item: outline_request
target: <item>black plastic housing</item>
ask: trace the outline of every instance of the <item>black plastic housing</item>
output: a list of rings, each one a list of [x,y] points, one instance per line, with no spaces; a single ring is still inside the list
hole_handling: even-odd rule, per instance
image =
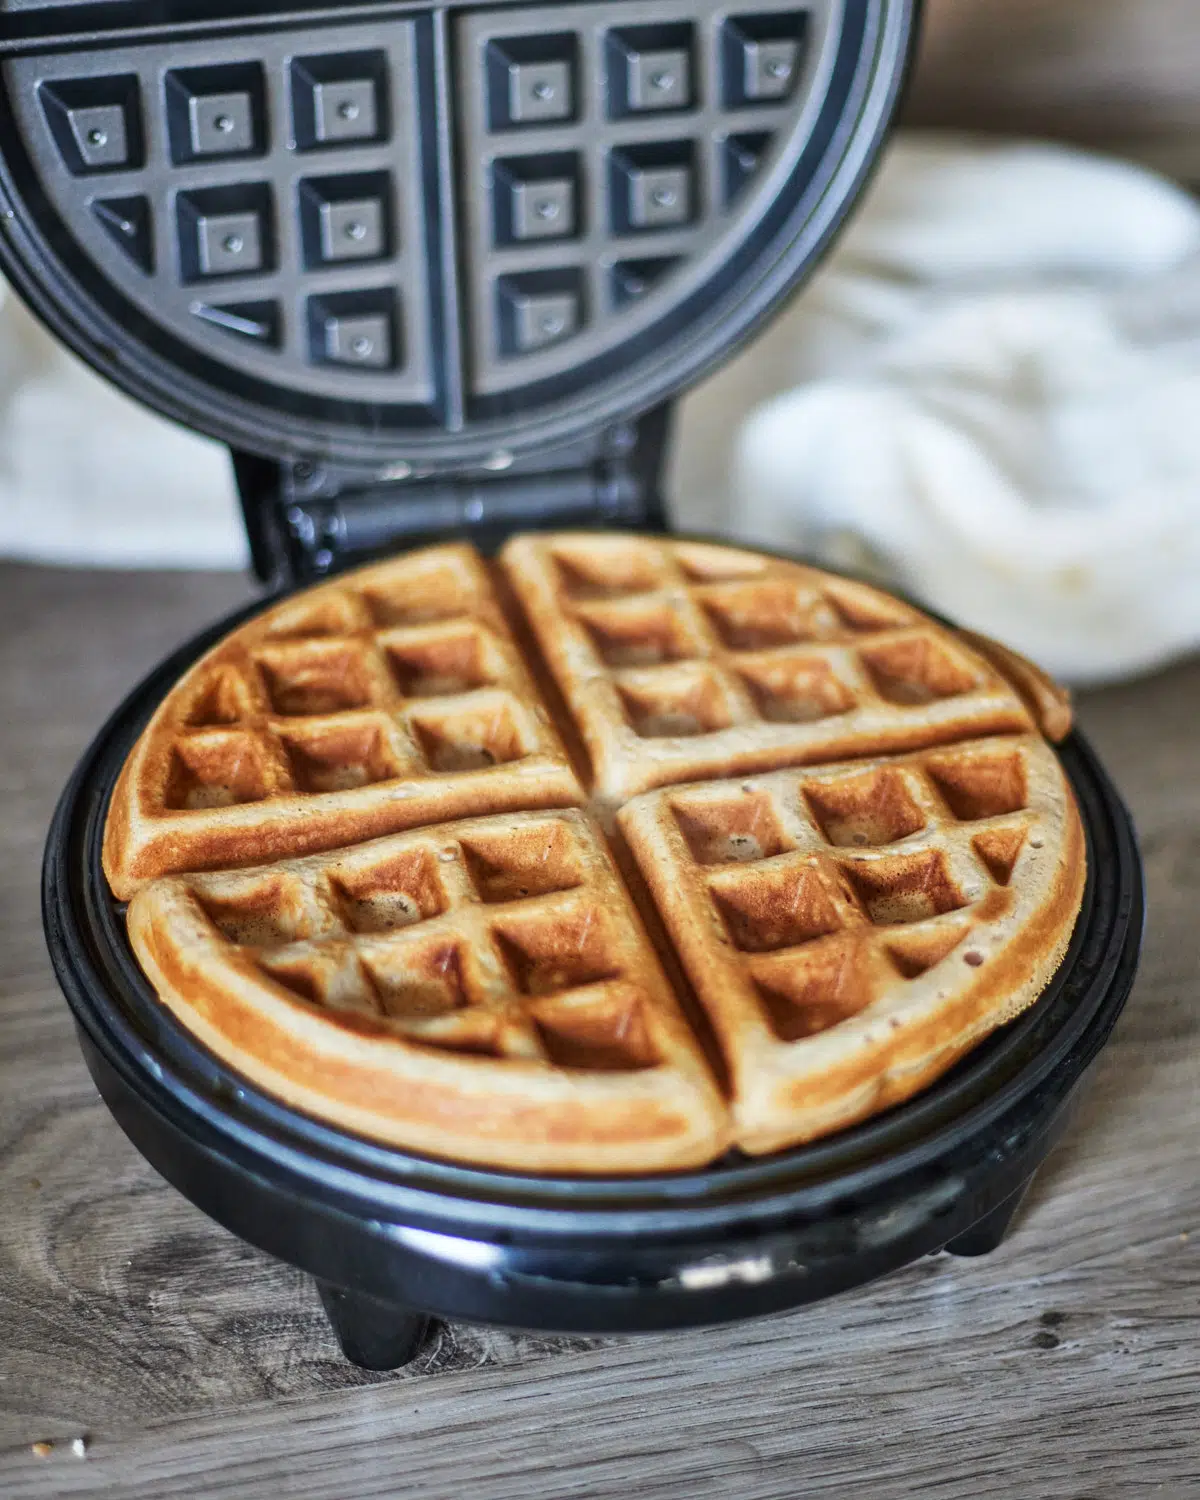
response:
[[[179,676],[206,647],[254,611],[245,610],[213,627],[167,658],[120,706],[83,758],[60,802],[47,843],[43,892],[46,931],[54,967],[74,1014],[87,1063],[108,1106],[140,1152],[194,1203],[241,1237],[313,1274],[349,1357],[379,1368],[411,1356],[426,1314],[560,1332],[636,1331],[710,1324],[795,1306],[859,1285],[940,1247],[978,1254],[997,1244],[1027,1183],[1065,1127],[1078,1087],[1125,1004],[1136,966],[1144,917],[1141,867],[1128,814],[1083,736],[1076,732],[1060,751],[1087,829],[1089,876],[1084,904],[1066,961],[1039,1002],[919,1097],[873,1120],[813,1145],[754,1161],[734,1155],[704,1171],[606,1180],[519,1176],[417,1157],[327,1127],[263,1095],[199,1046],[156,1000],[132,955],[99,862],[102,830],[113,782],[146,718]]]

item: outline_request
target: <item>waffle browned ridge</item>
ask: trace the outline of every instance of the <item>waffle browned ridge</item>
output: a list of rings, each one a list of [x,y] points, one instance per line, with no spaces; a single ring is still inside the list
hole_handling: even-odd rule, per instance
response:
[[[453,545],[420,551],[318,586],[268,609],[219,643],[189,670],[159,706],[125,766],[112,800],[105,833],[104,868],[114,892],[122,899],[161,874],[243,865],[346,845],[370,837],[481,812],[578,805],[585,797],[512,638],[486,569],[472,546]]]
[[[604,838],[589,818],[576,810],[468,820],[374,841],[360,847],[251,870],[164,878],[138,893],[128,910],[131,940],[159,994],[207,1045],[247,1076],[286,1101],[378,1139],[445,1156],[529,1170],[592,1172],[670,1169],[709,1161],[727,1146],[727,1112],[618,875]]]
[[[978,735],[1029,730],[1034,722],[1014,685],[979,652],[927,616],[874,588],[770,556],[708,543],[580,534],[517,537],[500,553],[503,565],[591,761],[592,797],[610,810],[656,786],[913,749]]]
[[[746,549],[666,538],[566,532],[513,539],[491,571],[466,544],[432,548],[336,578],[267,609],[201,657],[160,704],[124,768],[109,809],[104,863],[140,961],[164,1001],[217,1055],[276,1096],[349,1130],[430,1154],[525,1171],[643,1172],[699,1165],[729,1148],[763,1152],[834,1130],[909,1096],[1041,992],[1062,956],[1083,895],[1084,842],[1069,784],[1036,722],[1065,731],[1070,710],[1049,679],[991,643],[973,644],[881,591]],[[720,1090],[688,1014],[717,1040]]]
[[[911,1096],[984,1036],[1034,1002],[1064,958],[1085,880],[1082,829],[1059,761],[1043,737],[1027,734],[967,742],[913,755],[651,792],[623,807],[618,819],[732,1070],[733,1134],[741,1148],[757,1154],[825,1135]]]

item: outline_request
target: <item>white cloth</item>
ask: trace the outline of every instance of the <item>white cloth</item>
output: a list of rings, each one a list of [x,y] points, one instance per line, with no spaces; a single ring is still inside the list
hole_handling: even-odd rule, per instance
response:
[[[767,338],[771,381],[776,391],[744,422],[736,448],[727,524],[739,533],[893,579],[946,614],[1008,642],[1072,681],[1098,681],[1152,667],[1200,643],[1200,211],[1187,195],[1142,170],[1059,148],[914,141],[900,146],[832,263]],[[714,381],[691,420],[703,423],[710,406],[732,406],[722,383]]]
[[[226,568],[247,566],[247,549],[227,449],[159,417],[117,391],[50,338],[11,294],[0,291],[0,556],[62,564]]]

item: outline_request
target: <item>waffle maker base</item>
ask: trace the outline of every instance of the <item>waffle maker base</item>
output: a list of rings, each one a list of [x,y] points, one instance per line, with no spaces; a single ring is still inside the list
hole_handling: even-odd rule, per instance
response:
[[[63,794],[49,834],[43,878],[44,918],[53,965],[73,1012],[84,1056],[104,1101],[141,1154],[189,1200],[241,1238],[313,1275],[345,1355],[364,1368],[395,1368],[417,1353],[431,1316],[567,1334],[635,1332],[710,1325],[791,1308],[858,1286],[940,1248],[962,1255],[986,1254],[1000,1243],[1037,1168],[1065,1129],[1082,1082],[1126,1001],[1136,969],[1143,919],[1142,872],[1129,816],[1085,738],[1076,732],[1060,751],[1080,805],[1088,842],[1089,884],[1067,959],[1040,1001],[917,1098],[864,1124],[815,1144],[755,1160],[733,1156],[703,1171],[610,1180],[524,1177],[406,1155],[319,1124],[260,1093],[196,1044],[158,1002],[135,962],[99,863],[103,826],[113,782],[149,714],[183,671],[214,641],[263,605],[223,620],[178,650],[133,691],[97,736]]]

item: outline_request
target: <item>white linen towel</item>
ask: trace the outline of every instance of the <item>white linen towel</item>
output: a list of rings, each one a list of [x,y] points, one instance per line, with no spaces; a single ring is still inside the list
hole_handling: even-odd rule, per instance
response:
[[[739,428],[724,521],[739,534],[893,579],[949,616],[1008,642],[1072,681],[1104,680],[1154,666],[1200,643],[1200,212],[1187,195],[1139,169],[1053,147],[909,141],[894,151],[878,186],[825,273],[739,367],[766,355],[769,370],[757,373],[777,390],[744,421],[734,407],[740,369],[718,376],[687,414],[692,426],[706,427],[717,410]]]
[[[248,550],[226,448],[159,417],[119,392],[51,339],[11,293],[0,287],[0,540],[0,556],[55,564],[144,567],[241,568],[248,564]]]

